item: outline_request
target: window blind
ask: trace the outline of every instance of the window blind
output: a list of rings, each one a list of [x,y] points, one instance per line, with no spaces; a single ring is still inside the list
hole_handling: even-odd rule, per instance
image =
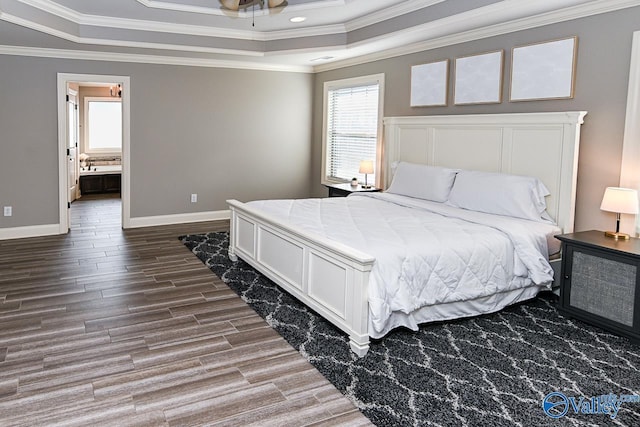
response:
[[[338,180],[351,180],[354,176],[364,183],[364,174],[359,174],[359,165],[361,160],[375,160],[378,135],[378,109],[379,83],[330,89],[327,94],[327,178]],[[367,179],[369,183],[375,183],[375,174],[368,174]]]

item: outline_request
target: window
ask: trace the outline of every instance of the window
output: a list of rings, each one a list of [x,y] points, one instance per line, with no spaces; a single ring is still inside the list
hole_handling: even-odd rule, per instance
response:
[[[337,81],[325,82],[324,87],[323,152],[322,183],[350,181],[355,176],[359,181],[364,182],[364,174],[359,173],[360,160],[373,160],[375,165],[379,165],[382,122],[382,111],[384,87],[384,74],[375,75]],[[367,179],[369,183],[376,183],[376,173],[368,175]]]
[[[120,98],[107,98],[85,97],[85,116],[86,128],[85,139],[85,151],[89,153],[106,153],[121,152],[122,148],[122,106]]]

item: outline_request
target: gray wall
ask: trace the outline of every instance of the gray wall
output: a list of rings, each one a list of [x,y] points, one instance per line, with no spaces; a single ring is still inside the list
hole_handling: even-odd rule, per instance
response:
[[[303,197],[309,196],[313,76],[308,74],[173,66],[50,59],[0,55],[0,206],[13,205],[13,217],[0,217],[0,228],[58,223],[58,176],[56,84],[57,72],[131,76],[131,218],[227,209],[226,198],[245,200],[264,198]],[[190,204],[190,193],[199,193],[198,204]]]
[[[378,73],[385,73],[385,95],[384,116],[463,114],[581,110],[588,111],[582,130],[579,162],[576,219],[576,229],[611,229],[615,220],[613,215],[598,210],[605,187],[618,185],[619,181],[632,36],[633,31],[640,30],[640,6],[629,9],[485,39],[321,73],[317,74],[314,91],[313,176],[315,184],[312,191],[314,195],[326,195],[326,190],[320,185],[322,116],[322,94],[324,81]],[[450,73],[449,107],[410,107],[410,66],[448,58],[453,61],[456,57],[505,49],[505,72],[502,103],[470,106],[452,106],[453,77]],[[521,102],[509,102],[509,85],[511,48],[525,44],[578,35],[578,58],[574,99]]]
[[[576,229],[611,228],[613,216],[598,209],[605,186],[618,185],[619,178],[632,33],[640,29],[640,6],[625,10],[327,72],[314,76],[305,74],[35,58],[0,55],[0,206],[13,205],[14,217],[0,217],[0,228],[58,223],[56,72],[131,76],[131,114],[131,212],[132,218],[226,209],[225,200],[230,197],[246,200],[263,198],[326,196],[326,189],[320,185],[322,106],[322,86],[324,81],[385,72],[385,116],[579,110],[589,111],[583,128],[579,164]],[[489,51],[505,48],[504,103],[489,105],[410,108],[409,103],[410,65]],[[565,100],[509,103],[508,98],[511,47],[574,35],[579,37],[578,61],[575,99]],[[190,193],[199,193],[199,204],[190,204]]]

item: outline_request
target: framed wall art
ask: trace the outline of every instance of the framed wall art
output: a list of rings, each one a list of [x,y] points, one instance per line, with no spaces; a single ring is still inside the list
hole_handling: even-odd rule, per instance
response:
[[[427,106],[447,106],[448,84],[448,77],[449,59],[440,61],[411,66],[411,84],[410,107]]]
[[[458,105],[488,103],[500,103],[502,99],[503,65],[503,50],[485,53],[456,58],[454,65],[455,78],[454,79],[454,104]]]
[[[513,48],[512,55],[510,101],[517,101],[574,98],[574,84],[577,50],[577,36],[564,39],[544,42]]]

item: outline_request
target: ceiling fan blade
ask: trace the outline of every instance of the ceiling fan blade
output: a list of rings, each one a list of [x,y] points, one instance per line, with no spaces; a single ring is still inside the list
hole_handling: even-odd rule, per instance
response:
[[[224,8],[231,10],[238,11],[240,2],[240,0],[220,0],[220,2]]]
[[[285,0],[269,0],[268,4],[269,8],[269,13],[270,15],[277,14],[281,13],[288,4],[289,3]]]

